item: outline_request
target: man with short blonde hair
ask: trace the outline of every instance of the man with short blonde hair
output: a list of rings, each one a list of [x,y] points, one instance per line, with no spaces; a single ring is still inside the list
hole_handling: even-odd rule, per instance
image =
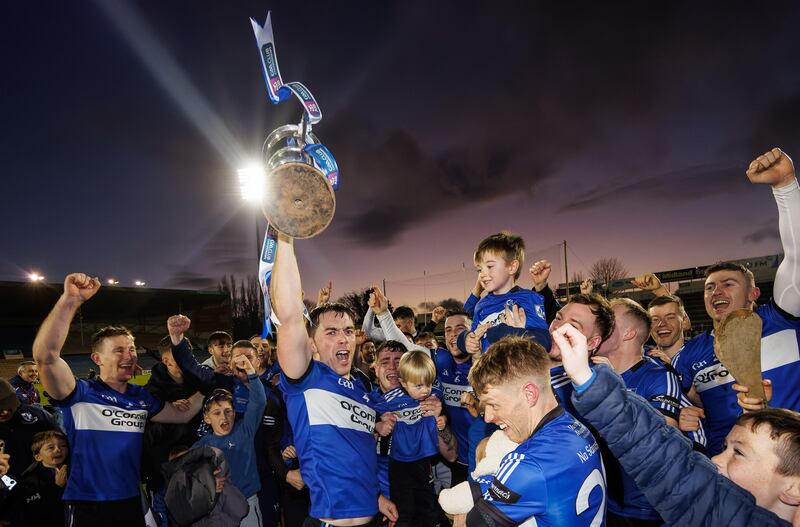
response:
[[[512,441],[520,445],[502,459],[498,472],[487,484],[473,483],[476,496],[480,491],[481,496],[466,517],[466,527],[485,527],[499,525],[519,525],[533,517],[534,524],[572,527],[602,524],[605,513],[605,477],[597,443],[587,428],[559,405],[550,386],[550,361],[547,353],[541,345],[525,337],[505,337],[489,347],[486,353],[476,360],[469,375],[469,379],[485,408],[485,421],[497,424]]]

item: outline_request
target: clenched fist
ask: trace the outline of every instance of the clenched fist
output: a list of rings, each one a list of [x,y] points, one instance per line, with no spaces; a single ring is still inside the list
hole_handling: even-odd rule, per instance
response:
[[[86,301],[96,294],[100,287],[100,280],[96,277],[91,277],[83,273],[73,273],[66,277],[64,283],[64,295],[67,299],[81,303]]]
[[[752,183],[759,184],[767,184],[775,188],[779,188],[789,185],[795,178],[793,163],[790,157],[778,148],[774,148],[760,156],[751,162],[746,172],[747,176]]]
[[[652,273],[648,273],[636,276],[632,281],[633,285],[641,289],[649,291],[654,291],[662,287],[660,280]]]
[[[541,291],[547,284],[548,279],[552,269],[551,263],[547,260],[539,260],[530,267],[529,272],[534,284],[535,291]]]
[[[184,333],[189,329],[191,322],[189,318],[183,315],[170,316],[167,322],[167,328],[173,345],[177,346],[182,341]]]

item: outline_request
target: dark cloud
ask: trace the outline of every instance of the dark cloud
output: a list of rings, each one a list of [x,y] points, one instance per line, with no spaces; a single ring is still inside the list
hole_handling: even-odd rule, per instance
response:
[[[168,288],[190,289],[203,290],[217,289],[219,282],[221,278],[214,278],[189,270],[174,271],[169,278],[165,282],[164,286]]]
[[[663,201],[704,199],[711,196],[724,193],[735,193],[745,190],[748,184],[740,166],[700,166],[640,179],[633,177],[594,189],[574,198],[561,207],[562,212],[580,210],[625,200],[649,199]]]
[[[765,241],[780,241],[780,236],[777,217],[765,223],[764,225],[743,236],[742,241],[744,243],[759,243]]]

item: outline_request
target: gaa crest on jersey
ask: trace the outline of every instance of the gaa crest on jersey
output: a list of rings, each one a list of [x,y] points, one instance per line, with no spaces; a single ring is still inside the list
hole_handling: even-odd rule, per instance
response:
[[[26,424],[30,424],[34,423],[38,421],[38,417],[37,417],[33,415],[29,412],[20,412],[19,414],[21,418]]]

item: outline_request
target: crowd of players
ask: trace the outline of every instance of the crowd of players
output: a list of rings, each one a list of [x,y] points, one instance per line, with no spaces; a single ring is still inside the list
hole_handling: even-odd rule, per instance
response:
[[[60,354],[76,311],[98,291],[101,282],[80,272],[66,277],[64,291],[33,341],[33,362],[23,362],[13,380],[0,380],[0,468],[3,484],[0,520],[9,525],[132,526],[154,525],[333,526],[517,526],[800,525],[800,290],[799,286],[800,192],[790,157],[776,148],[753,161],[746,173],[752,183],[770,186],[778,208],[780,237],[785,256],[776,273],[773,298],[761,304],[752,272],[738,264],[718,263],[707,270],[704,305],[716,328],[733,309],[754,309],[762,321],[762,369],[767,400],[751,396],[747,387],[738,385],[714,353],[714,330],[684,340],[691,326],[680,298],[669,293],[652,274],[636,278],[636,286],[654,292],[647,308],[628,298],[607,299],[592,292],[590,283],[561,306],[548,286],[550,263],[538,260],[529,269],[533,289],[517,286],[524,267],[524,244],[519,237],[503,232],[480,241],[474,256],[480,276],[462,311],[434,310],[428,327],[415,328],[413,309],[393,309],[379,288],[371,290],[366,318],[359,322],[345,305],[330,302],[331,285],[320,290],[317,307],[306,314],[293,240],[280,236],[272,281],[272,305],[279,322],[276,346],[258,336],[236,342],[222,330],[208,337],[209,360],[198,364],[187,336],[192,322],[183,314],[168,318],[159,361],[145,387],[130,383],[138,364],[134,337],[125,327],[107,326],[92,337],[92,358],[100,371],[96,380],[77,379]],[[52,406],[45,410],[33,382],[40,380]],[[431,331],[444,324],[444,343]]]

